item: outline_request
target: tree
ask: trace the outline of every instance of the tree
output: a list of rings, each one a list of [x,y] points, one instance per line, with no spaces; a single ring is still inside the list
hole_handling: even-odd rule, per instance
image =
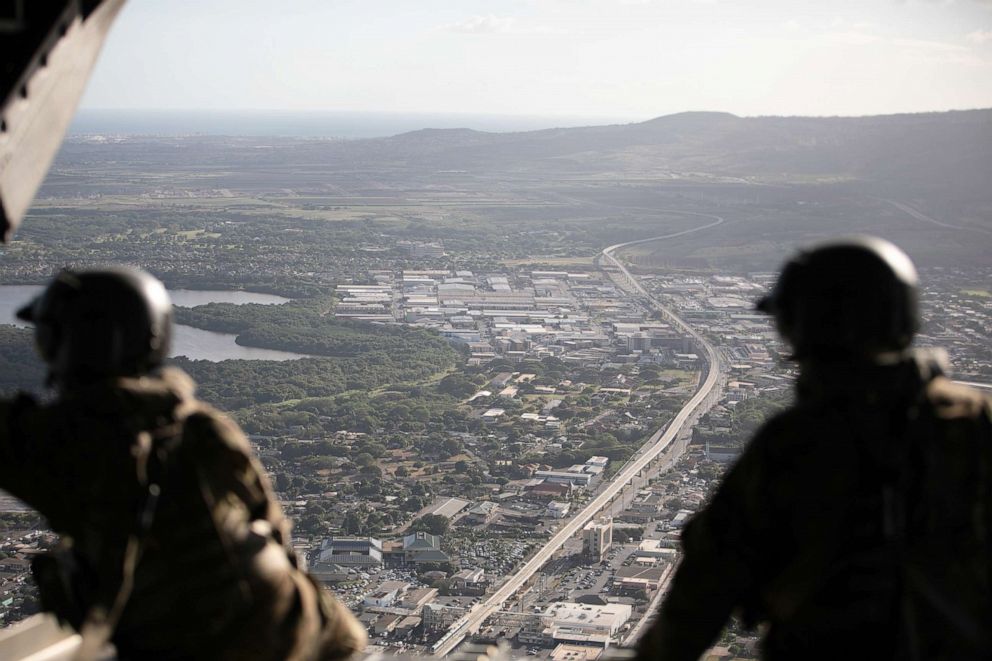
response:
[[[412,523],[409,529],[413,532],[420,532],[425,531],[431,534],[438,535],[443,535],[447,533],[450,523],[448,519],[441,515],[431,514],[427,514]]]
[[[372,441],[364,443],[362,450],[377,458],[386,454],[386,447],[381,443]]]
[[[621,544],[631,541],[636,541],[643,538],[644,529],[640,527],[631,529],[623,528],[615,528],[613,534],[613,539],[616,543]]]
[[[476,386],[467,378],[463,375],[459,374],[452,374],[443,378],[438,385],[438,391],[445,394],[460,398],[467,397],[475,392]]]
[[[365,519],[360,515],[356,509],[352,509],[345,515],[342,527],[346,534],[359,534],[365,527]]]
[[[458,454],[462,452],[462,446],[456,439],[449,437],[442,440],[441,447],[445,457],[449,457]]]
[[[370,475],[364,479],[356,489],[356,493],[361,496],[368,497],[379,497],[382,493],[382,482],[381,478]]]

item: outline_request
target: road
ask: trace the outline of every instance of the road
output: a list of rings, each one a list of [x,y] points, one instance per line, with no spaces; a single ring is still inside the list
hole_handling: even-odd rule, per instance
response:
[[[917,220],[948,229],[989,234],[992,234],[992,231],[984,227],[965,227],[944,222],[931,217],[908,205],[895,200],[887,199],[882,199],[884,201]]]
[[[485,601],[475,606],[465,615],[454,623],[448,631],[431,649],[432,654],[442,656],[449,655],[468,634],[477,632],[484,621],[494,613],[536,573],[566,541],[572,537],[616,496],[678,437],[684,425],[705,402],[713,400],[712,395],[721,381],[723,366],[716,350],[709,342],[669,309],[648,294],[613,254],[617,249],[642,243],[667,239],[719,225],[725,219],[715,216],[708,216],[716,221],[700,227],[658,237],[613,245],[603,250],[602,258],[620,271],[623,282],[622,286],[642,296],[676,326],[694,338],[705,354],[706,374],[698,390],[667,426],[655,432],[639,453],[626,464],[606,487],[578,513],[566,521],[561,529]],[[693,213],[689,215],[708,215]]]

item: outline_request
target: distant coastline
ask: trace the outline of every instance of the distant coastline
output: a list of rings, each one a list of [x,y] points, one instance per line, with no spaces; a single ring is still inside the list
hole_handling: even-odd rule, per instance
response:
[[[495,115],[453,113],[447,114],[326,111],[215,111],[191,110],[119,110],[81,109],[69,127],[69,135],[88,135],[92,134],[177,136],[182,135],[275,136],[308,138],[353,139],[383,137],[426,128],[464,128],[493,132],[509,132],[630,122],[635,120],[622,118]]]

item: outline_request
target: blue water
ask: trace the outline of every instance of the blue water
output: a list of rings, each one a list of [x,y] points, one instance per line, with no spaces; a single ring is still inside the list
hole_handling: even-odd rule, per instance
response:
[[[281,111],[115,110],[81,109],[68,129],[70,134],[159,135],[163,136],[192,135],[317,137],[351,139],[389,136],[426,128],[468,128],[482,131],[501,132],[525,131],[557,127],[586,126],[636,121],[629,118],[580,116],[572,117],[489,115],[456,113],[446,114],[328,111]]]

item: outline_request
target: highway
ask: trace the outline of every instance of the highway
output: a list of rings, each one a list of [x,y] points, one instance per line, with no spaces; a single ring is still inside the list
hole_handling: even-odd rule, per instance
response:
[[[875,198],[888,203],[903,212],[917,220],[931,224],[943,228],[971,232],[978,232],[987,234],[992,233],[989,229],[982,227],[970,227],[951,224],[934,218],[924,214],[917,209],[901,202],[889,199]]]
[[[466,635],[477,632],[485,620],[496,611],[539,570],[564,543],[578,532],[626,486],[677,438],[684,425],[714,392],[721,381],[722,365],[717,352],[709,342],[669,309],[648,294],[614,255],[616,250],[632,245],[672,238],[718,225],[725,221],[722,217],[691,213],[689,215],[707,216],[715,220],[711,224],[663,236],[612,245],[602,251],[602,259],[618,269],[623,279],[621,286],[642,296],[676,326],[696,340],[697,344],[705,353],[706,373],[698,390],[667,426],[655,432],[638,454],[633,457],[605,488],[579,512],[572,517],[516,572],[487,599],[474,607],[465,615],[454,623],[445,635],[430,649],[436,656],[444,656],[453,651]]]

